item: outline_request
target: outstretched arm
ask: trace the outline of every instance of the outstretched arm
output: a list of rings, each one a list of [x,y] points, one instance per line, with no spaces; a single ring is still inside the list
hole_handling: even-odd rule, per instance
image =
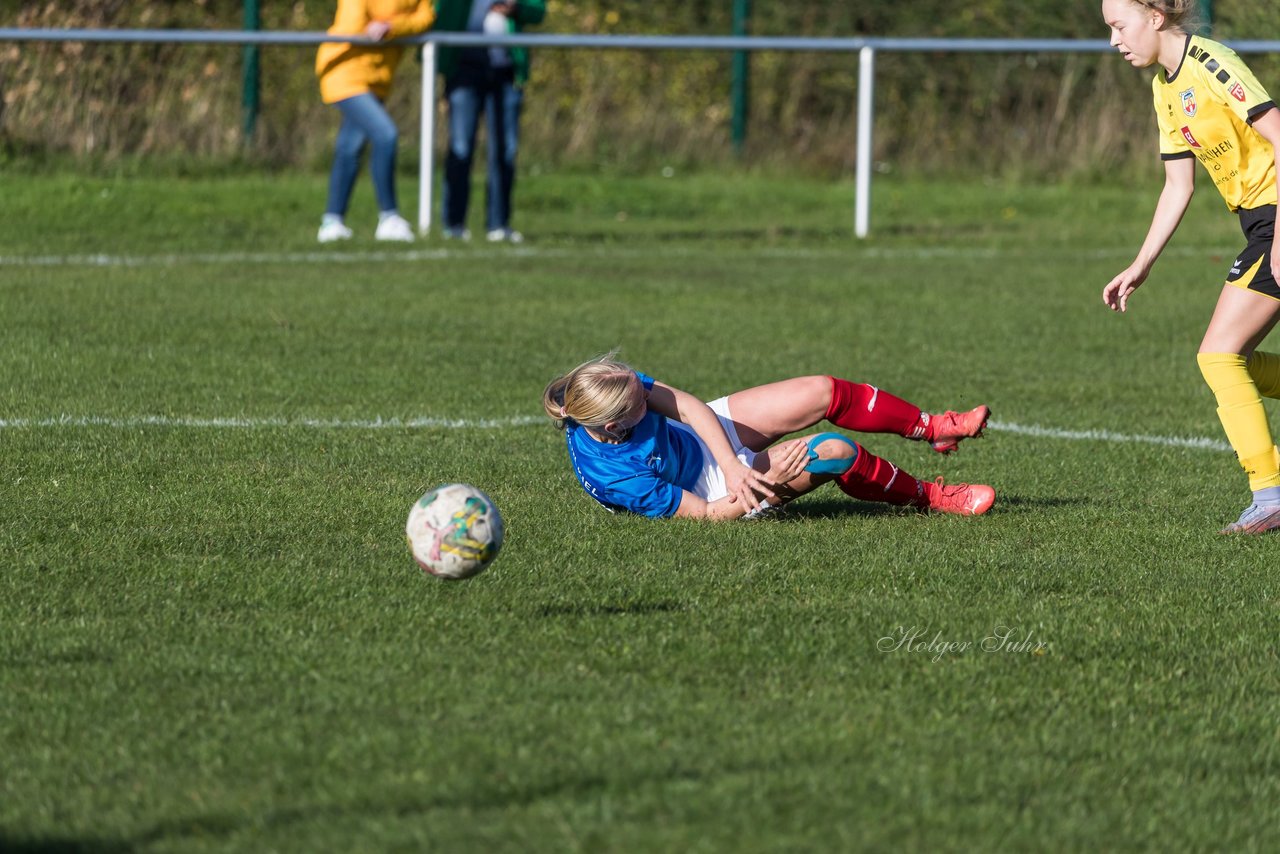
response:
[[[1158,201],[1151,225],[1137,257],[1126,269],[1112,279],[1104,289],[1102,296],[1103,302],[1114,311],[1126,312],[1128,298],[1145,280],[1155,262],[1176,230],[1190,202],[1194,189],[1195,158],[1180,158],[1165,161],[1166,182]]]

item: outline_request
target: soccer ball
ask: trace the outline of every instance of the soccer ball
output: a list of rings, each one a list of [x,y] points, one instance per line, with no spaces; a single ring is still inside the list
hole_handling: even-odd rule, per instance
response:
[[[468,484],[451,483],[440,486],[424,494],[411,508],[406,525],[406,536],[412,556],[424,572],[441,578],[453,580],[469,578],[484,570],[496,557],[503,541],[504,529],[503,521],[496,506],[485,493]]]

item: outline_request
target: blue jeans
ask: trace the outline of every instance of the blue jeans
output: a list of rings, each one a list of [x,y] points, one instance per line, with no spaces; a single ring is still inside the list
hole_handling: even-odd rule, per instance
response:
[[[393,211],[398,209],[394,181],[398,132],[396,126],[380,100],[372,93],[364,93],[335,103],[342,116],[335,146],[335,157],[330,177],[326,213],[345,216],[360,164],[360,156],[367,142],[371,145],[370,167],[379,211]]]
[[[460,228],[465,225],[470,193],[470,180],[479,116],[482,111],[486,117],[488,163],[487,186],[486,231],[509,228],[523,93],[508,70],[505,74],[461,75],[447,82],[449,142],[444,171],[443,220],[445,228]]]

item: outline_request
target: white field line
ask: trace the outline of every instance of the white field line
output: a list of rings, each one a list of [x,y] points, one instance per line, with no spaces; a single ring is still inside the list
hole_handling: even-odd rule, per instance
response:
[[[652,247],[552,247],[536,248],[528,246],[493,249],[432,249],[397,251],[338,252],[320,251],[292,252],[233,252],[139,255],[81,254],[53,255],[0,255],[0,267],[169,267],[187,265],[350,264],[438,261],[485,261],[516,258],[651,258],[656,256]],[[1030,250],[975,247],[852,247],[813,248],[764,247],[747,251],[753,257],[788,259],[817,258],[930,260],[935,259],[996,259],[1024,254]],[[1089,250],[1069,249],[1072,259],[1124,259],[1133,256],[1132,248],[1098,248]],[[1235,250],[1221,247],[1174,247],[1163,251],[1166,256],[1197,257],[1211,256],[1234,257]],[[661,248],[660,254],[665,257],[698,257],[716,250],[677,246]],[[1042,248],[1034,252],[1039,258],[1046,254]]]
[[[416,429],[491,430],[548,423],[545,416],[529,415],[482,419],[456,419],[433,417],[412,418],[336,419],[291,418],[205,418],[161,416],[117,417],[61,415],[52,417],[0,419],[0,429],[26,429],[72,427],[102,427],[122,429],[149,427],[200,429],[265,429],[296,428],[341,430],[356,429]],[[1067,430],[1042,426],[992,421],[988,426],[990,430],[1025,436],[1072,441],[1092,441],[1115,444],[1133,443],[1202,450],[1231,451],[1227,442],[1211,438],[1126,434],[1105,430]]]
[[[71,427],[102,427],[124,429],[155,427],[198,429],[259,429],[298,428],[343,430],[354,429],[447,429],[458,430],[473,429],[486,430],[549,423],[545,416],[521,416],[487,419],[455,419],[431,417],[412,418],[337,419],[287,418],[205,418],[158,416],[116,417],[59,415],[53,417],[35,418],[0,419],[0,429],[21,429]]]
[[[1124,434],[1106,430],[1066,430],[1035,425],[1026,425],[991,421],[987,427],[992,430],[1026,436],[1073,441],[1094,441],[1119,444],[1133,443],[1217,451],[1232,451],[1231,446],[1223,440],[1199,437],[1182,437],[1136,434]]]

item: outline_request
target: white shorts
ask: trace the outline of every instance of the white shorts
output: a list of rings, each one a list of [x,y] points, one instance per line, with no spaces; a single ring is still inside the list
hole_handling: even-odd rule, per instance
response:
[[[707,501],[715,501],[728,495],[724,473],[703,441],[689,425],[673,420],[668,420],[672,426],[685,432],[696,441],[702,452],[703,463],[702,471],[692,492]],[[743,445],[737,433],[729,411],[727,396],[708,402],[708,406],[715,412],[737,458],[748,466],[752,465],[756,456],[755,452]]]

